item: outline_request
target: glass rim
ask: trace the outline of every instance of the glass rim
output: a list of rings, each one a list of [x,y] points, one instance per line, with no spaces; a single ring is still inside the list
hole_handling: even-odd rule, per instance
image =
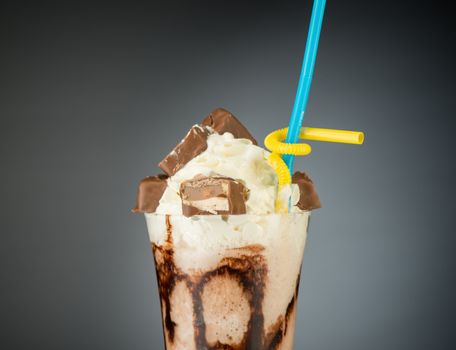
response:
[[[154,213],[142,213],[147,217],[176,217],[196,220],[203,219],[212,218],[235,217],[233,218],[254,217],[260,217],[283,216],[291,216],[310,215],[313,210],[302,210],[298,212],[279,213],[273,212],[275,213],[261,214],[211,214],[195,215],[188,217],[182,214],[165,214],[153,212]]]

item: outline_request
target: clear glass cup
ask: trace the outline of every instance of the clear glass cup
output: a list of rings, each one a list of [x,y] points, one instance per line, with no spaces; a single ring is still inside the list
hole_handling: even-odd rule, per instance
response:
[[[156,267],[162,315],[165,345],[167,350],[239,349],[260,350],[272,349],[291,350],[293,346],[299,280],[310,212],[263,215],[210,215],[187,217],[176,215],[145,214]]]

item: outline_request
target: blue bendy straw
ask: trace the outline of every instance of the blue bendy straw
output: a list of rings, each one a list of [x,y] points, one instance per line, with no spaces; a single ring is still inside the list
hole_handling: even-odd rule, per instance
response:
[[[296,143],[299,137],[300,131],[303,121],[307,102],[309,95],[316,58],[319,40],[325,8],[326,0],[315,0],[313,6],[304,56],[302,68],[290,122],[286,140],[287,143]],[[283,158],[292,174],[294,159],[294,155],[283,155]]]

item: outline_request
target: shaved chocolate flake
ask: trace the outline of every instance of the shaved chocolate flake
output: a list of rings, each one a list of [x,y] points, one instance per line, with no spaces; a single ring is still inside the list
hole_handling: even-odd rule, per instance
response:
[[[192,159],[203,152],[207,149],[207,139],[211,132],[209,129],[203,126],[195,125],[189,131],[182,141],[159,163],[159,167],[169,176],[173,175]]]
[[[234,135],[235,138],[242,138],[249,139],[255,145],[257,145],[257,142],[247,129],[233,114],[226,110],[222,108],[217,108],[201,122],[203,126],[209,126],[214,129],[217,133],[222,134],[226,132],[229,132]]]
[[[131,211],[135,212],[150,213],[155,212],[155,211],[159,204],[159,202],[166,188],[168,176],[163,174],[158,175],[146,177],[139,183],[136,201],[136,207]]]
[[[292,183],[298,185],[300,192],[300,197],[298,203],[295,205],[302,210],[312,210],[316,209],[321,208],[320,200],[316,191],[313,183],[306,173],[297,171],[292,176]]]

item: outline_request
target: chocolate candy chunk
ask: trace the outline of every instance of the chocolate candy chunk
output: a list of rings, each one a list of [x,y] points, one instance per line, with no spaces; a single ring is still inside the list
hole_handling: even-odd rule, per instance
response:
[[[194,125],[189,131],[183,140],[159,163],[159,167],[169,176],[173,175],[192,159],[207,149],[207,138],[211,132],[205,126]]]
[[[200,175],[192,179],[183,182],[180,187],[180,194],[182,201],[182,207],[183,215],[189,217],[195,215],[199,215],[218,214],[222,215],[233,214],[246,214],[246,209],[245,202],[248,195],[248,191],[242,183],[231,178],[225,177],[207,177]]]
[[[298,202],[296,205],[302,210],[311,210],[321,208],[321,204],[319,198],[312,181],[308,176],[308,175],[303,172],[297,171],[292,176],[292,183],[298,185],[300,192],[300,197]]]
[[[136,206],[133,210],[133,212],[154,213],[159,204],[159,202],[167,186],[167,175],[160,174],[160,175],[145,177],[139,184],[136,202]]]
[[[214,129],[217,133],[222,134],[226,132],[229,132],[234,135],[235,138],[243,138],[251,140],[254,145],[257,145],[257,142],[244,125],[232,114],[228,111],[222,108],[217,108],[208,116],[202,121],[202,126],[209,126]]]

